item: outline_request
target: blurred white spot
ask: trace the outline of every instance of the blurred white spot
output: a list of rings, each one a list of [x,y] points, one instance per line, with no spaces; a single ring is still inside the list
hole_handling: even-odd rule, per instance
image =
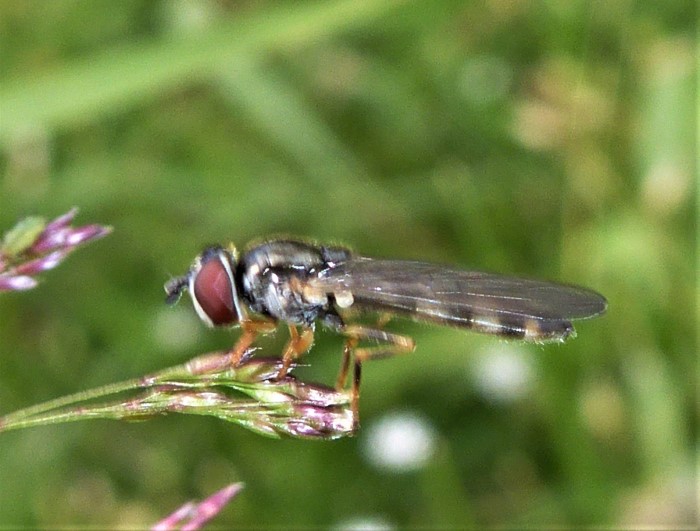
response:
[[[156,316],[153,331],[155,341],[164,348],[175,349],[184,349],[192,347],[198,342],[202,331],[202,323],[188,308],[168,307],[160,311]]]
[[[505,403],[512,402],[524,396],[532,389],[533,371],[528,351],[524,348],[507,344],[489,347],[478,354],[470,368],[475,387],[482,396],[492,402]]]
[[[466,61],[462,69],[460,88],[462,95],[472,103],[482,105],[498,101],[504,98],[510,89],[513,75],[510,65],[505,61],[497,57],[489,56],[479,56]]]
[[[411,412],[401,412],[387,415],[369,427],[363,450],[364,455],[369,462],[378,468],[401,472],[419,469],[431,458],[434,452],[436,435],[434,429],[423,417]]]
[[[337,531],[389,531],[395,529],[392,525],[384,519],[380,517],[358,517],[353,519],[349,519],[341,522],[332,528]]]
[[[660,214],[670,214],[688,200],[692,189],[692,179],[691,170],[669,161],[664,163],[659,161],[653,165],[642,181],[642,197],[646,205],[652,210]]]

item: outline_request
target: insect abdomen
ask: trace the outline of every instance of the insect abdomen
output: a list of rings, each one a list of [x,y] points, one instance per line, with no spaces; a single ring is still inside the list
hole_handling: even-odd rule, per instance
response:
[[[382,310],[389,310],[400,315],[420,321],[461,328],[484,334],[493,335],[509,339],[515,339],[533,342],[560,342],[575,335],[575,331],[571,321],[564,319],[540,319],[532,317],[512,315],[484,314],[480,315],[463,307],[451,307],[447,305],[422,304],[418,303],[409,308],[403,304],[399,305],[388,304],[384,299],[380,305],[376,301],[356,299],[353,305],[354,310],[374,312]]]
[[[570,321],[564,320],[545,321],[530,318],[522,319],[506,319],[491,316],[487,318],[473,317],[469,323],[462,325],[480,333],[496,335],[506,338],[518,339],[535,342],[563,341],[575,334],[574,328]]]

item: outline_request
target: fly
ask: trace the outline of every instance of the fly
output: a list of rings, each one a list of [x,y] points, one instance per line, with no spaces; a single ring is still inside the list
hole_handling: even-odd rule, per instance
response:
[[[352,383],[352,408],[357,414],[362,362],[413,351],[416,346],[411,338],[382,330],[384,325],[391,316],[408,317],[420,321],[457,327],[507,338],[535,342],[563,341],[575,333],[571,320],[589,318],[602,314],[607,308],[607,300],[596,292],[576,286],[462,270],[424,262],[375,259],[359,256],[343,247],[317,245],[295,240],[271,240],[249,247],[240,257],[233,247],[212,246],[201,252],[185,275],[173,278],[165,284],[168,304],[175,304],[184,290],[189,292],[197,315],[210,327],[241,326],[242,334],[229,353],[232,366],[239,364],[259,335],[274,331],[280,321],[288,326],[291,335],[283,351],[283,363],[278,378],[284,377],[294,361],[312,347],[315,323],[319,322],[345,337],[342,362],[336,385],[338,389],[344,388],[351,362],[354,368]],[[377,313],[382,316],[376,326],[349,323],[351,313]],[[365,341],[374,342],[373,346],[358,346]]]

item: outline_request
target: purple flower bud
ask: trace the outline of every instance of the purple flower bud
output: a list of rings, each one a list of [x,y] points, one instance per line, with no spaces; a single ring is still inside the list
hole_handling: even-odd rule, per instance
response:
[[[244,488],[242,483],[231,484],[210,496],[198,504],[191,502],[185,504],[170,515],[153,526],[151,531],[169,531],[175,529],[178,524],[189,517],[189,521],[184,523],[180,529],[183,531],[194,531],[200,529],[208,521],[219,513],[229,502],[234,497]]]
[[[45,230],[32,246],[31,251],[36,254],[41,254],[58,248],[75,247],[81,244],[103,237],[111,232],[111,227],[103,226],[94,224],[77,228],[65,227],[61,227],[55,230]]]
[[[104,226],[93,224],[71,230],[67,237],[66,242],[68,246],[76,246],[103,237],[112,232],[112,228],[108,226]]]
[[[232,484],[217,492],[204,500],[198,505],[195,508],[194,514],[191,520],[182,527],[182,531],[193,531],[199,529],[208,521],[215,516],[227,505],[230,500],[240,492],[243,487],[241,482],[236,484]]]
[[[32,246],[31,251],[35,254],[42,254],[58,248],[64,247],[69,233],[71,229],[66,227],[61,227],[51,231],[44,230],[39,236]]]
[[[312,384],[296,381],[294,395],[297,399],[305,403],[309,403],[323,407],[326,407],[345,404],[348,402],[348,396],[346,392],[338,391],[332,388],[318,384]]]
[[[168,531],[176,529],[178,524],[191,515],[194,511],[196,507],[195,502],[188,502],[180,507],[174,512],[158,522],[158,523],[151,527],[151,531]]]
[[[15,268],[15,272],[18,273],[28,275],[35,275],[41,272],[52,269],[60,264],[70,252],[69,248],[55,251],[36,259],[24,263],[19,265]]]
[[[36,280],[28,276],[20,275],[0,275],[0,291],[15,291],[26,290],[34,288],[38,283]]]
[[[66,213],[56,218],[47,224],[45,228],[45,232],[51,232],[69,226],[77,214],[78,212],[78,207],[74,207]]]
[[[352,410],[348,407],[333,407],[327,408],[305,405],[294,406],[295,415],[286,423],[287,433],[295,437],[331,439],[353,435],[356,425]]]
[[[26,217],[4,235],[0,244],[0,291],[30,289],[36,286],[37,282],[27,278],[56,267],[65,259],[67,255],[81,245],[111,233],[111,227],[94,224],[81,227],[70,227],[78,211],[74,208],[46,224],[42,217]]]

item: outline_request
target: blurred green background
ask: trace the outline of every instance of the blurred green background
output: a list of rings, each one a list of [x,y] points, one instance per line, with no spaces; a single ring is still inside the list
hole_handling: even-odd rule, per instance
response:
[[[231,344],[236,332],[204,330],[188,303],[166,309],[162,284],[172,275],[182,273],[206,243],[245,242],[279,232],[344,244],[366,255],[427,260],[587,285],[607,295],[611,306],[606,317],[578,324],[578,338],[560,346],[522,346],[455,330],[392,321],[388,329],[415,336],[418,347],[414,355],[368,364],[363,374],[362,429],[357,437],[333,442],[271,441],[215,419],[173,415],[140,423],[97,421],[8,433],[0,435],[0,526],[148,525],[191,498],[201,498],[235,480],[248,486],[214,522],[242,527],[582,526],[684,525],[697,520],[696,430],[697,426],[696,189],[696,6],[694,1],[638,2],[407,1],[257,2],[218,0],[3,0],[0,8],[0,230],[31,214],[54,217],[78,205],[78,224],[98,222],[115,226],[114,234],[73,255],[61,268],[45,274],[38,290],[0,296],[0,413],[73,392],[145,374]],[[299,375],[309,380],[333,383],[340,360],[341,339],[323,331]],[[417,444],[419,457],[398,464],[379,450]],[[262,342],[268,354],[278,351],[285,335]]]

